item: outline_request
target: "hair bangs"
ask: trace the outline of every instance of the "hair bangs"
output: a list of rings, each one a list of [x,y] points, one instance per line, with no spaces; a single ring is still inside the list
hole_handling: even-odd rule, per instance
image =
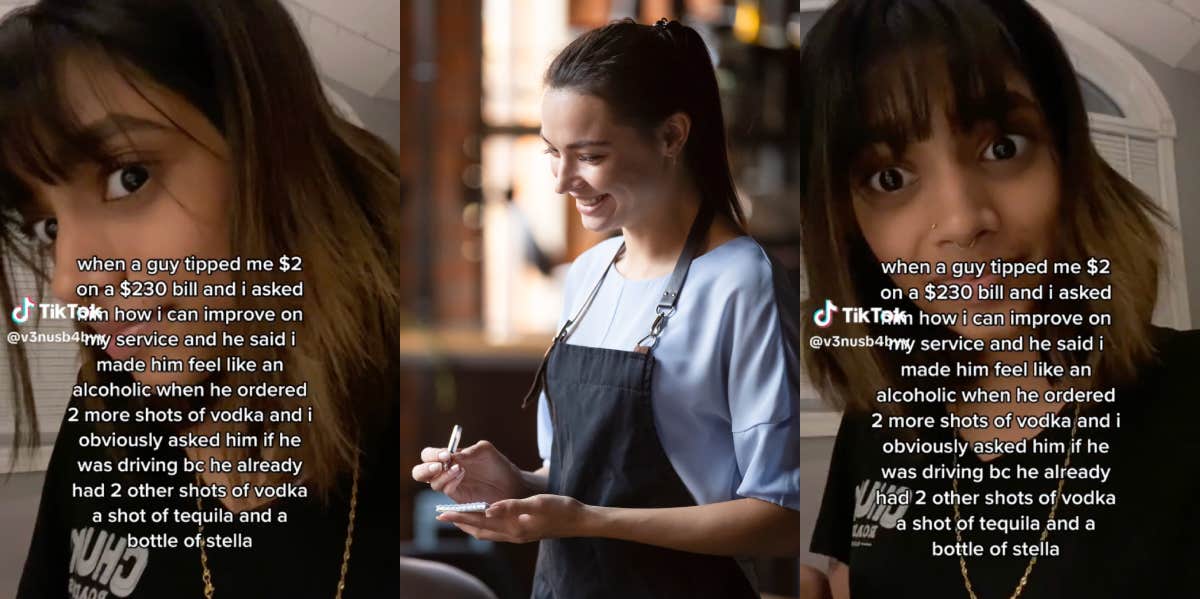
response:
[[[1118,386],[1137,380],[1141,367],[1153,358],[1152,318],[1161,260],[1160,224],[1167,222],[1153,200],[1105,162],[1094,145],[1075,67],[1049,22],[1027,0],[837,0],[806,36],[801,52],[801,78],[810,88],[801,98],[800,159],[802,238],[812,309],[824,298],[849,305],[881,305],[879,290],[893,284],[881,269],[857,222],[850,198],[855,177],[885,159],[900,159],[909,145],[929,138],[941,111],[956,134],[972,136],[983,123],[1002,129],[1037,128],[1054,154],[1060,181],[1059,229],[1053,241],[1059,260],[1076,261],[1091,256],[1123,256],[1111,274],[1113,300],[1072,303],[1072,309],[1114,314],[1112,326],[1092,327],[1092,332],[1122,341],[1104,352],[1048,352],[1046,360],[1061,365],[1087,364],[1099,375],[1098,386]],[[937,356],[874,351],[805,351],[803,361],[815,386],[834,406],[856,412],[916,413],[921,408],[894,404],[881,405],[872,399],[880,388],[909,385],[898,373],[903,364],[930,364]],[[845,337],[887,333],[874,324],[832,323]],[[1044,339],[1077,337],[1080,331],[1073,327],[1049,327],[1039,332]],[[1035,128],[1013,112],[1033,108],[1041,113]],[[893,156],[879,157],[868,154],[877,143],[887,146]],[[804,336],[830,334],[806,323]],[[945,333],[913,328],[912,338]],[[1048,312],[1063,311],[1060,300],[1042,306]],[[1067,284],[1095,284],[1078,275]]]
[[[67,57],[77,53],[85,45],[64,26],[37,17],[30,12],[18,10],[0,23],[0,54],[7,59],[0,64],[0,210],[20,209],[32,202],[32,193],[25,182],[38,181],[47,184],[57,184],[67,179],[77,166],[88,161],[100,162],[104,160],[103,142],[84,127],[71,103],[61,77],[62,67]]]
[[[987,6],[977,2],[891,0],[879,3],[855,21],[858,27],[848,32],[855,52],[846,53],[845,68],[851,82],[845,89],[847,97],[830,105],[838,112],[830,121],[841,125],[836,138],[844,140],[838,162],[849,166],[866,147],[883,143],[897,156],[911,143],[930,138],[936,108],[941,106],[955,131],[969,131],[982,122],[1002,123],[1013,106],[1007,79],[1023,72],[1019,56],[999,18]]]

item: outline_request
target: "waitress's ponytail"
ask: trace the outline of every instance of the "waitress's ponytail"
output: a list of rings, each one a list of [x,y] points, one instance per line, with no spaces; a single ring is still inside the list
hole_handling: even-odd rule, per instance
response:
[[[738,201],[728,158],[723,115],[715,71],[707,46],[697,31],[677,21],[660,20],[655,26],[642,25],[626,18],[590,31],[576,39],[560,52],[547,71],[544,82],[552,89],[570,89],[602,98],[620,121],[646,131],[652,130],[674,113],[686,113],[692,122],[689,137],[683,151],[684,163],[702,198],[715,214],[724,215],[739,226],[744,226],[744,218]]]

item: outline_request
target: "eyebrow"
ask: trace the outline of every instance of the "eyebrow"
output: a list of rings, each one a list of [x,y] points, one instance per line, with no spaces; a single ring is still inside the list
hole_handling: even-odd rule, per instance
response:
[[[79,135],[74,139],[85,140],[89,143],[102,146],[110,139],[118,135],[127,134],[141,130],[158,131],[174,131],[169,127],[156,121],[124,113],[110,113],[99,119],[84,125],[79,130]],[[77,167],[80,162],[86,158],[77,154],[65,147],[58,147],[56,155],[61,156],[74,156],[65,163],[64,169],[69,171]],[[62,143],[70,144],[69,140]]]
[[[589,146],[607,146],[611,145],[611,142],[602,140],[591,140],[585,139],[566,144],[565,149],[578,149]],[[542,133],[541,137],[544,142],[552,147],[553,145]]]
[[[58,165],[50,168],[66,177],[82,163],[97,158],[87,149],[80,151],[82,146],[102,147],[110,139],[120,134],[127,134],[141,130],[146,131],[174,131],[175,129],[157,121],[124,113],[108,113],[104,117],[83,125],[68,134],[66,138],[49,142],[53,145],[50,153],[44,157]],[[35,178],[43,179],[42,175]]]

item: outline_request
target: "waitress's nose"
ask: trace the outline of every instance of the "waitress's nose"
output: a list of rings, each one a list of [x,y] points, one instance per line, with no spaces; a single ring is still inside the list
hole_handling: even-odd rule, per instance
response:
[[[570,160],[563,159],[558,162],[556,173],[556,179],[555,192],[558,194],[565,194],[581,187],[581,180],[576,169]]]

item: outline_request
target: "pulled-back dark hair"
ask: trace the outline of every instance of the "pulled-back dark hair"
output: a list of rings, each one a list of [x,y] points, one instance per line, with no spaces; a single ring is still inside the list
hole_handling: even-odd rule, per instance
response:
[[[626,18],[587,32],[573,41],[557,55],[545,74],[545,83],[549,88],[570,90],[595,96],[605,101],[619,121],[648,132],[674,113],[685,113],[691,120],[691,130],[683,151],[684,163],[699,191],[702,203],[710,207],[714,214],[723,215],[739,226],[744,225],[744,217],[738,202],[728,158],[723,115],[714,67],[705,43],[695,30],[676,21],[663,22],[650,27]]]

